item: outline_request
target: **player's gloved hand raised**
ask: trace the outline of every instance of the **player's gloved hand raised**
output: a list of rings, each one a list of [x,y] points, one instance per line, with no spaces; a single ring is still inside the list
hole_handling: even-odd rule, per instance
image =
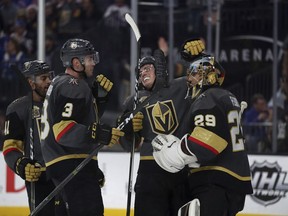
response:
[[[181,56],[184,60],[188,61],[192,61],[198,57],[204,52],[205,48],[205,46],[202,40],[198,39],[189,39],[185,41],[181,48]]]
[[[117,144],[119,140],[120,137],[124,136],[124,132],[123,132],[119,129],[115,128],[111,128],[110,126],[103,124],[94,122],[88,129],[88,135],[92,143],[99,143],[103,145],[110,145]]]
[[[113,86],[113,82],[112,82],[102,74],[98,75],[96,78],[96,82],[98,82],[103,89],[107,91],[107,93],[110,92]]]
[[[93,96],[96,98],[101,98],[106,97],[111,90],[113,86],[113,82],[112,82],[106,77],[102,74],[101,74],[99,75],[98,75],[93,83],[92,88],[91,88]]]
[[[38,181],[41,174],[41,171],[43,171],[46,169],[40,165],[41,164],[36,162],[38,161],[32,160],[31,159],[24,157],[22,157],[17,160],[15,169],[17,174],[23,179],[29,182],[33,182]]]
[[[100,168],[98,166],[97,174],[98,178],[98,182],[101,189],[105,184],[105,178],[104,174]]]

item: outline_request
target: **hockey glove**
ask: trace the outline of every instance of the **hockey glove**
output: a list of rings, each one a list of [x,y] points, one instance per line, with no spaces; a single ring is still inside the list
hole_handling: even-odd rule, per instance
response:
[[[38,181],[41,174],[42,173],[40,172],[45,170],[45,168],[41,167],[41,165],[35,161],[25,157],[22,157],[17,160],[15,169],[17,174],[23,179],[29,182],[33,182]]]
[[[133,119],[125,120],[129,117],[131,116],[129,115],[133,113],[128,113],[118,118],[117,123],[117,125],[120,125],[122,122],[127,121],[128,121],[125,126],[124,126],[122,130],[126,133],[128,134],[132,134],[134,132],[138,132],[142,130],[143,128],[143,119],[144,117],[142,113],[141,112],[137,112],[132,118]]]
[[[181,148],[181,140],[173,135],[168,135],[160,134],[162,135],[158,135],[152,140],[153,152],[153,156],[158,165],[163,169],[171,173],[175,173],[178,172],[184,168],[186,164],[189,164],[194,163],[197,161],[197,157],[194,155],[188,155],[183,152]]]
[[[192,61],[201,56],[205,49],[205,46],[202,40],[198,39],[189,39],[185,41],[181,48],[181,55],[182,59],[186,60],[187,61]]]
[[[155,65],[157,77],[157,84],[156,82],[158,88],[167,87],[168,85],[168,77],[169,77],[167,68],[167,64],[165,56],[162,50],[158,49],[156,49],[153,54],[153,56],[155,59]]]
[[[111,128],[110,126],[104,124],[96,123],[92,123],[88,130],[89,132],[90,139],[92,143],[99,143],[103,145],[111,145],[116,144],[121,136],[124,136],[124,132],[123,132],[120,130],[115,128]]]
[[[98,182],[101,189],[105,184],[105,178],[104,174],[100,168],[98,166],[97,174],[98,178]]]
[[[99,75],[98,75],[93,83],[92,88],[91,88],[93,96],[96,98],[105,98],[111,90],[113,86],[113,82],[112,82],[102,74],[101,74]]]

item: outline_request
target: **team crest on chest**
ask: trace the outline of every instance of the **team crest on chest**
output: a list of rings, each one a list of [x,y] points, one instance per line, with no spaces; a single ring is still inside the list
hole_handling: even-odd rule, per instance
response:
[[[147,107],[146,108],[147,116],[148,114],[150,124],[153,132],[157,134],[170,134],[174,132],[177,129],[178,125],[178,121],[174,105],[172,100],[169,100],[165,101],[161,101]]]
[[[33,106],[32,115],[32,117],[33,119],[38,118],[41,116],[40,109],[38,106]]]

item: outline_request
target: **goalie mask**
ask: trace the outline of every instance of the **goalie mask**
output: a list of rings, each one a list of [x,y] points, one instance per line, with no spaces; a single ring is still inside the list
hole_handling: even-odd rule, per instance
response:
[[[203,89],[206,89],[212,86],[221,86],[224,80],[225,74],[225,72],[221,65],[216,61],[215,60],[213,56],[207,56],[203,57],[199,58],[201,59],[196,60],[190,64],[188,69],[187,70],[187,74],[188,86],[192,92],[192,98],[194,98],[199,95],[200,91],[201,93]]]
[[[78,58],[83,66],[85,66],[84,64],[84,60],[85,56],[89,55],[93,55],[94,62],[95,64],[99,63],[99,55],[97,51],[95,51],[93,46],[89,41],[81,39],[70,39],[63,45],[60,51],[60,57],[64,67],[71,67],[72,69],[72,61],[74,58]]]
[[[54,75],[53,71],[51,71],[50,66],[43,61],[37,60],[33,60],[35,61],[28,61],[24,63],[24,67],[22,72],[25,77],[28,78],[28,77],[33,78],[36,76],[42,75],[43,74],[50,73],[50,79],[52,79]]]

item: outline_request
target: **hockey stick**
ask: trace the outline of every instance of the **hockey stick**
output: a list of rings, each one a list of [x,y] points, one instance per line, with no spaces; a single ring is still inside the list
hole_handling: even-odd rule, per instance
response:
[[[129,13],[126,13],[125,15],[125,19],[132,29],[134,34],[136,38],[137,44],[137,68],[135,78],[135,87],[134,106],[134,110],[135,110],[138,103],[138,95],[139,81],[138,83],[139,75],[139,71],[140,67],[139,63],[140,55],[140,43],[141,35],[139,30],[135,22]],[[135,146],[135,134],[133,134],[133,142],[131,146],[130,159],[129,173],[128,184],[128,191],[126,212],[126,216],[130,216],[131,202],[132,191],[133,175],[134,164]]]
[[[82,169],[86,166],[92,158],[96,155],[99,150],[99,149],[103,147],[103,145],[99,145],[89,154],[87,158],[86,158],[69,174],[53,191],[37,206],[33,212],[31,212],[30,216],[36,215],[53,197],[57,195],[72,178]],[[133,116],[145,106],[149,103],[149,101],[156,97],[159,93],[160,92],[158,92],[153,95],[152,95],[143,101],[132,113],[117,126],[117,129],[122,129],[132,120]]]
[[[29,128],[29,139],[30,155],[30,159],[33,160],[34,158],[34,128],[33,111],[34,107],[33,98],[33,90],[30,85],[29,83],[23,74],[15,64],[11,64],[13,65],[10,65],[10,69],[14,71],[17,75],[21,82],[22,83],[24,84],[25,89],[27,89],[31,95],[31,114],[30,121],[31,119],[31,124]],[[31,189],[30,194],[30,206],[32,212],[35,208],[35,184],[34,182],[30,182]]]
[[[85,167],[97,153],[103,146],[104,145],[99,145],[90,153],[88,157],[83,160],[65,179],[44,199],[31,213],[30,216],[35,216],[50,200],[60,192],[69,181]]]

